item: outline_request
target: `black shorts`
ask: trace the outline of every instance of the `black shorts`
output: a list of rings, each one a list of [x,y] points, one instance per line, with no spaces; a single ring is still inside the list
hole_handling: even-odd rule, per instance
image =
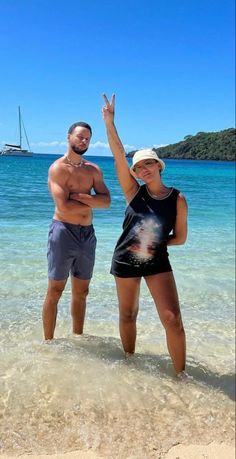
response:
[[[125,278],[140,277],[145,277],[150,275],[154,275],[166,272],[171,272],[172,268],[169,261],[168,253],[163,256],[157,257],[150,263],[145,262],[137,264],[132,263],[126,260],[118,260],[114,252],[110,273],[117,277]]]

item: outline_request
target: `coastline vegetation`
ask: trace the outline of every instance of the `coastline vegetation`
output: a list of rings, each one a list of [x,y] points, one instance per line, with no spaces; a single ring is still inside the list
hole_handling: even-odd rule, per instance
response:
[[[230,128],[217,132],[199,132],[195,135],[186,135],[183,141],[173,144],[167,145],[162,147],[154,148],[153,149],[161,158],[182,159],[211,160],[235,161],[236,153],[236,128]],[[131,157],[134,155],[135,151],[127,153],[127,157]]]

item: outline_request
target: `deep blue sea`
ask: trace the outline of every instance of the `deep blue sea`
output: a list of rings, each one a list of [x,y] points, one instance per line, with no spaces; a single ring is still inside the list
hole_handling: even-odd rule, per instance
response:
[[[0,219],[0,354],[0,453],[9,454],[65,452],[80,449],[95,451],[108,458],[140,458],[159,457],[156,451],[164,451],[178,442],[207,443],[218,438],[222,441],[231,441],[234,436],[234,412],[235,334],[235,163],[180,160],[167,160],[163,180],[166,185],[180,189],[187,199],[189,210],[188,239],[185,245],[168,248],[176,280],[187,338],[187,372],[193,379],[184,384],[176,380],[167,351],[164,332],[144,283],[142,283],[136,354],[131,360],[124,359],[118,331],[118,310],[114,279],[109,273],[112,254],[122,226],[125,202],[115,175],[114,162],[112,157],[86,157],[101,167],[105,181],[111,192],[112,203],[110,209],[94,210],[94,224],[98,242],[95,267],[88,300],[84,336],[76,339],[71,332],[70,305],[70,287],[69,282],[59,305],[55,340],[49,345],[43,342],[41,311],[47,285],[47,264],[46,257],[47,235],[53,212],[53,203],[47,188],[47,174],[49,166],[58,157],[54,155],[36,155],[31,158],[0,157],[0,188],[1,196]]]

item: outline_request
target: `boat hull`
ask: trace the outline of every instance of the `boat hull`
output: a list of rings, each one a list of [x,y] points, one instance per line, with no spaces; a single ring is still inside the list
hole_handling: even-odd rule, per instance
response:
[[[33,156],[33,153],[27,150],[1,150],[0,153],[0,155],[5,156],[26,156],[28,157]]]

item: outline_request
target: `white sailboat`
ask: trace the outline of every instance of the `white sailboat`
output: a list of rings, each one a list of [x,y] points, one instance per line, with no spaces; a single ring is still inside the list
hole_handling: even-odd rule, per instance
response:
[[[18,119],[19,125],[19,144],[5,144],[5,146],[0,150],[0,154],[6,156],[33,156],[33,154],[31,151],[28,139],[24,125],[22,118],[21,113],[20,107],[18,107],[18,113],[19,121]],[[22,147],[22,140],[23,134],[22,136],[22,132],[23,131],[25,136],[28,148],[28,150],[23,148]]]

